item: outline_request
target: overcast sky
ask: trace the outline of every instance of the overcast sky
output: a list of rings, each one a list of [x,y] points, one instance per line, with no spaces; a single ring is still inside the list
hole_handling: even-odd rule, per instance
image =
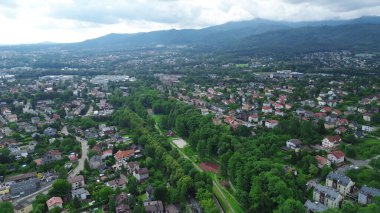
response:
[[[380,0],[0,0],[0,44],[34,43],[47,41],[56,42],[74,42],[97,37],[111,33],[129,33],[168,29],[199,28],[220,24],[230,21],[248,20],[256,18],[261,18],[274,20],[303,21],[333,19],[347,19],[356,18],[361,16],[380,15]]]

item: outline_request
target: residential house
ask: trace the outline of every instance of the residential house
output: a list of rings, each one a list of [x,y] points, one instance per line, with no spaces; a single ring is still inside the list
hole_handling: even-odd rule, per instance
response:
[[[80,176],[76,176],[69,178],[69,182],[72,186],[72,190],[74,190],[84,187],[85,183],[84,180],[84,176],[82,175],[78,175]]]
[[[144,201],[144,205],[145,211],[147,213],[164,213],[164,207],[162,201],[146,201],[145,203]]]
[[[42,158],[42,164],[44,164],[59,160],[60,160],[62,156],[61,157],[61,152],[58,150],[49,150]]]
[[[327,157],[333,164],[341,164],[343,163],[345,158],[345,154],[341,151],[334,151],[330,153],[329,153]]]
[[[364,113],[363,116],[363,120],[369,122],[371,122],[371,114],[369,113]]]
[[[323,168],[325,166],[331,166],[331,164],[330,160],[327,159],[327,158],[317,155],[316,158],[318,164],[318,168]]]
[[[343,200],[343,198],[341,194],[333,189],[329,187],[320,185],[321,184],[317,184],[314,189],[313,195],[313,199],[318,202],[328,207],[329,208],[339,208]]]
[[[255,114],[253,114],[248,117],[248,121],[251,122],[258,122],[259,121],[259,117],[257,113]]]
[[[101,159],[103,160],[107,158],[108,157],[113,156],[113,154],[112,150],[105,150],[102,154]]]
[[[54,128],[49,127],[44,130],[44,135],[51,136],[51,137],[55,137],[57,134],[57,130]]]
[[[375,127],[366,125],[362,125],[362,131],[367,132],[373,132],[377,130],[379,128]]]
[[[17,115],[15,114],[8,114],[10,115],[6,115],[5,118],[10,122],[17,122],[18,120]]]
[[[36,125],[40,123],[40,118],[38,117],[32,117],[31,119],[31,123]]]
[[[265,113],[272,113],[272,108],[269,106],[263,106],[262,108],[262,112]]]
[[[107,182],[106,185],[110,187],[114,190],[118,189],[116,188],[125,189],[126,185],[126,181],[124,179],[120,178],[116,179],[115,179]]]
[[[313,202],[309,200],[307,200],[304,205],[304,206],[307,210],[308,213],[322,212],[327,210],[328,208],[326,206],[321,203],[317,202]]]
[[[121,204],[117,206],[116,205],[115,212],[118,213],[130,213],[132,212],[129,206],[130,205],[125,204]]]
[[[119,150],[114,156],[115,158],[118,163],[123,163],[127,161],[134,156],[135,152],[134,148],[129,150],[124,150],[126,151]]]
[[[73,200],[75,198],[79,198],[80,200],[84,200],[88,198],[90,194],[86,189],[82,188],[77,188],[79,189],[72,190],[72,196]]]
[[[139,162],[135,162],[135,161],[133,162],[129,162],[127,165],[127,169],[129,174],[133,174],[133,172],[137,169],[139,169]]]
[[[286,146],[291,149],[295,149],[293,150],[301,148],[302,144],[303,144],[302,141],[301,141],[298,139],[291,139],[287,141],[286,142]]]
[[[140,183],[143,182],[149,178],[149,170],[146,168],[139,168],[134,170],[133,175]]]
[[[124,203],[128,203],[129,196],[128,195],[126,192],[123,192],[119,193],[117,196],[116,194],[115,200],[117,205],[123,204]]]
[[[61,197],[54,197],[50,198],[50,199],[46,201],[46,204],[49,210],[49,211],[56,207],[63,208],[63,202]]]
[[[165,207],[166,213],[180,213],[179,207],[176,206],[176,205],[170,204],[172,205],[169,205]]]
[[[351,193],[353,189],[354,183],[349,177],[342,174],[337,173],[332,171],[332,172],[329,173],[326,178],[326,186],[330,187],[339,191],[339,193],[340,193],[345,196],[350,193]]]
[[[328,136],[322,140],[322,146],[325,148],[332,148],[338,145],[338,144],[341,140],[340,136],[336,135],[337,136]]]
[[[266,120],[265,123],[265,127],[270,128],[274,128],[280,123],[276,120]]]
[[[343,135],[347,130],[344,126],[341,126],[337,128],[337,130],[336,128],[334,132],[339,135]]]
[[[365,185],[360,189],[358,197],[358,202],[365,205],[368,204],[372,203],[372,199],[375,197],[380,197],[380,189],[368,187]]]
[[[91,157],[89,161],[90,168],[93,169],[97,169],[103,165],[102,159],[101,156],[97,155],[95,155]]]

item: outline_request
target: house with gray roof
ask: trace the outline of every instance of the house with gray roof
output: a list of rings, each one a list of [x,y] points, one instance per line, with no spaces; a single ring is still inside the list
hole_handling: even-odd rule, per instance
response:
[[[307,211],[311,213],[320,212],[326,211],[328,208],[324,205],[318,202],[313,202],[309,200],[307,200],[304,205],[304,206],[307,210]]]
[[[77,197],[78,198],[81,200],[84,200],[88,198],[89,195],[90,197],[90,193],[87,190],[83,188],[78,188],[80,189],[72,190],[72,197],[73,199]]]
[[[20,197],[28,195],[33,193],[37,191],[40,186],[40,181],[38,178],[35,178],[31,179],[16,183],[11,185],[10,188],[10,192],[12,197]]]
[[[330,187],[339,191],[339,193],[340,193],[345,196],[350,193],[352,192],[354,184],[355,184],[348,176],[334,172],[333,171],[329,173],[326,178],[326,186]]]
[[[144,202],[144,204],[145,212],[150,213],[164,213],[164,207],[162,201],[148,201]]]
[[[368,204],[372,203],[372,198],[375,197],[380,197],[380,189],[368,187],[365,185],[360,189],[358,197],[358,202],[362,204]]]
[[[314,189],[313,196],[314,201],[317,201],[321,203],[329,208],[339,208],[343,200],[343,196],[337,191],[329,187],[320,185],[321,184],[317,184]]]
[[[49,127],[44,130],[44,135],[50,136],[53,137],[57,135],[57,130],[54,128]]]

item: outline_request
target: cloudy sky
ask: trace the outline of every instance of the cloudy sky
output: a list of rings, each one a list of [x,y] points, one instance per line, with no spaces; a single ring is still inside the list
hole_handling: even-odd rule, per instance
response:
[[[2,29],[0,33],[0,44],[34,43],[47,41],[56,42],[73,42],[101,36],[110,33],[131,33],[167,29],[200,28],[224,23],[230,21],[248,20],[256,18],[261,18],[274,20],[303,21],[333,19],[345,19],[356,18],[361,16],[380,15],[380,0],[0,0],[0,25]]]

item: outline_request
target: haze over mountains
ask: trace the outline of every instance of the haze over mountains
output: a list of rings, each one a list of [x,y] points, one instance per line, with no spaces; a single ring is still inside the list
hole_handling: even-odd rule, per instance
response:
[[[285,52],[292,53],[299,53],[321,51],[343,50],[362,51],[380,51],[380,17],[363,17],[358,19],[348,20],[339,20],[308,22],[282,22],[259,19],[249,21],[233,22],[211,27],[200,29],[173,30],[157,31],[147,33],[125,34],[111,34],[101,37],[76,43],[58,45],[64,48],[117,50],[122,49],[154,48],[158,46],[172,46],[185,45],[203,51],[233,52],[241,54],[256,54],[281,53]]]

